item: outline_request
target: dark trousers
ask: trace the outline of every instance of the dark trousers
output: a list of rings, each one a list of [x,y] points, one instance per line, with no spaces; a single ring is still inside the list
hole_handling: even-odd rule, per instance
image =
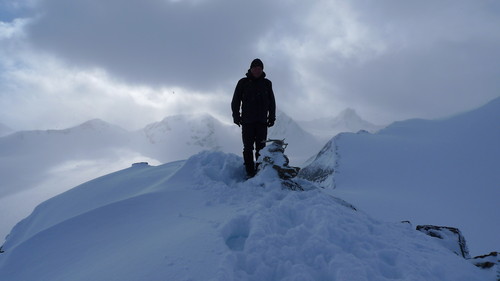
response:
[[[267,124],[258,122],[252,123],[242,124],[242,138],[244,147],[243,152],[244,163],[248,171],[250,164],[253,169],[254,165],[254,160],[253,156],[254,144],[256,149],[255,158],[256,160],[259,156],[259,151],[265,147],[265,141],[267,138]]]

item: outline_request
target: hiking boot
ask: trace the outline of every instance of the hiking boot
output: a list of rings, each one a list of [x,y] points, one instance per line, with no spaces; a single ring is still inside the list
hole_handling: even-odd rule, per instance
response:
[[[255,176],[256,172],[254,163],[248,163],[250,164],[245,164],[245,169],[247,174],[247,178],[251,178]]]

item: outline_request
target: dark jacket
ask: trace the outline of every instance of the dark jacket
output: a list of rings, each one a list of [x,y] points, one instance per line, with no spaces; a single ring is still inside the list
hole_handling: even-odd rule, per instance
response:
[[[275,121],[276,108],[275,99],[272,87],[272,82],[265,78],[265,74],[264,71],[259,78],[254,78],[250,72],[248,71],[245,78],[239,80],[235,89],[231,105],[232,111],[232,115],[235,119],[240,117],[240,106],[241,108],[241,124],[258,122],[262,123],[266,123],[269,121]]]

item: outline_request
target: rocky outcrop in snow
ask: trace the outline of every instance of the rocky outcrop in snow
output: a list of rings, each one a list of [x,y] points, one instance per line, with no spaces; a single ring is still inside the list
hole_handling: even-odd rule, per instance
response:
[[[469,259],[470,257],[469,251],[466,244],[466,241],[460,230],[457,228],[444,226],[424,225],[418,225],[416,229],[432,237],[440,239],[440,243],[447,248],[456,254],[464,258]]]
[[[470,261],[476,266],[485,270],[496,272],[496,275],[497,281],[500,281],[500,254],[497,252],[492,252],[486,255],[484,255],[475,257]]]
[[[500,280],[500,269],[499,264],[500,264],[498,252],[492,252],[489,254],[471,258],[468,249],[465,238],[462,233],[458,228],[445,226],[423,225],[418,225],[416,229],[432,237],[437,238],[440,244],[454,253],[468,260],[478,267],[488,271],[496,272],[497,280]]]

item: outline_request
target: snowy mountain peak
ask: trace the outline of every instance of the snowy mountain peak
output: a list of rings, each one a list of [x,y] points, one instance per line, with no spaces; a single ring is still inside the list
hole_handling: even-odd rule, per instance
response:
[[[361,118],[353,108],[347,108],[340,113],[330,121],[331,128],[345,128],[347,132],[356,132],[360,130],[365,130],[374,132],[382,127],[373,124]]]
[[[347,108],[345,109],[339,113],[337,117],[335,117],[335,119],[344,120],[362,120],[362,119],[357,113],[355,109],[349,108]]]
[[[80,125],[79,126],[79,127],[88,128],[93,128],[106,127],[110,127],[110,124],[106,122],[101,119],[95,118],[97,119],[92,119],[85,122]]]
[[[371,132],[375,132],[384,127],[383,126],[379,126],[369,122],[360,117],[355,110],[351,108],[347,108],[334,117],[321,118],[309,121],[301,121],[300,124],[303,128],[323,141],[327,141],[337,134],[343,132],[356,132],[361,130],[365,130]]]
[[[277,113],[275,125],[268,129],[268,138],[273,139],[286,139],[286,142],[290,144],[288,151],[292,161],[296,165],[301,165],[321,147],[321,142],[311,134],[305,130],[294,120],[284,112],[278,110]]]
[[[192,127],[201,127],[206,124],[214,124],[220,122],[215,118],[207,113],[201,113],[197,114],[182,114],[169,116],[165,117],[162,121],[152,123],[148,125],[144,129],[144,131],[163,131],[163,132],[172,130],[173,127],[183,127],[187,126]]]
[[[291,132],[298,133],[303,135],[307,134],[292,118],[282,111],[278,110],[276,113],[276,121],[274,126],[269,129],[269,135],[273,138],[284,138],[288,136]]]
[[[161,121],[150,124],[138,132],[139,145],[145,153],[161,161],[168,161],[184,159],[202,150],[220,150],[223,148],[227,151],[237,151],[240,142],[240,138],[234,127],[224,124],[209,114],[204,114],[184,115],[175,115],[166,117]]]
[[[126,132],[126,130],[118,126],[109,123],[100,119],[91,119],[81,124],[71,128],[67,129],[67,131],[84,131],[105,132],[111,132],[109,131],[118,132]]]

